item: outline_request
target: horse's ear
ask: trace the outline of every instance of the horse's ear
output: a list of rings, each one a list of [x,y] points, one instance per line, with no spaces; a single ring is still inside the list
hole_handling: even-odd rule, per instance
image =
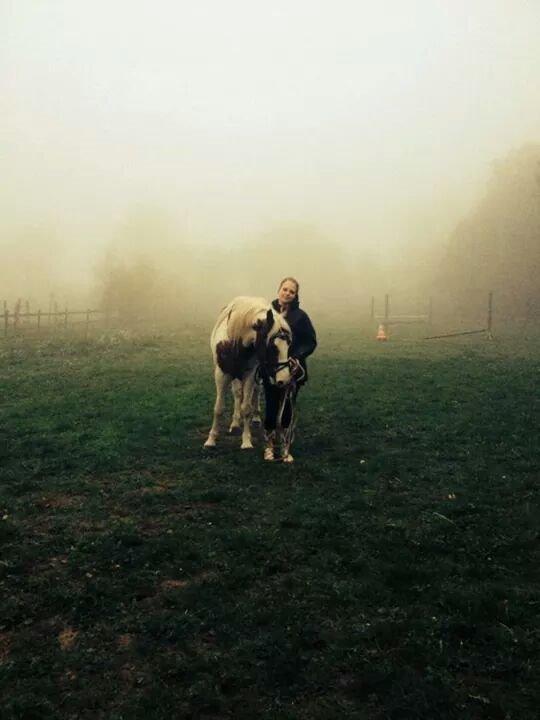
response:
[[[267,324],[267,331],[269,331],[272,327],[275,321],[273,312],[270,308],[267,312],[266,322]]]

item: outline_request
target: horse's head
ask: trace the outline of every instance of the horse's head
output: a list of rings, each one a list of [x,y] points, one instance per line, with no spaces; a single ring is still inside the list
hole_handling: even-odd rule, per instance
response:
[[[267,377],[271,383],[281,386],[288,384],[291,378],[288,353],[292,338],[292,334],[288,325],[281,316],[269,309],[265,319],[258,319],[253,328],[256,332],[255,347],[261,373]]]

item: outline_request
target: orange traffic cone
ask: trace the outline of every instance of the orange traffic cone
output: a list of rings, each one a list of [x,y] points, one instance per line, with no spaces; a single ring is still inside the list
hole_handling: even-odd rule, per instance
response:
[[[385,328],[383,324],[380,324],[378,328],[378,333],[377,331],[376,339],[379,341],[387,341],[388,337],[385,331]]]

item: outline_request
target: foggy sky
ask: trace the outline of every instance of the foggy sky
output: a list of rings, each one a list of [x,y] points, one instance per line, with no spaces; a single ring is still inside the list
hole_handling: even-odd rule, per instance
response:
[[[2,188],[0,195],[0,241],[5,243],[12,229],[29,224],[42,225],[64,237],[73,261],[94,259],[133,206],[141,204],[166,210],[190,238],[223,246],[288,221],[309,222],[343,243],[356,244],[390,253],[399,248],[442,241],[481,195],[494,159],[527,142],[540,140],[540,3],[535,0],[334,0],[170,0],[93,0],[0,0],[0,121]]]

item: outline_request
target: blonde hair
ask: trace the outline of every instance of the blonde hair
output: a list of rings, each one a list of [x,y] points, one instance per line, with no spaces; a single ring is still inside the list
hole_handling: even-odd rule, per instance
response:
[[[298,297],[300,287],[298,282],[295,277],[290,276],[282,279],[278,287],[278,293],[281,288],[285,282],[289,281],[294,283],[296,287],[296,294]]]

